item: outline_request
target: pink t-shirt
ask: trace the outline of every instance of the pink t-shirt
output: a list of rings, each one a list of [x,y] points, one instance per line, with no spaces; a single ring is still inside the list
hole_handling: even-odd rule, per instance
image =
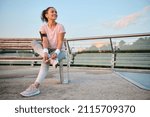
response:
[[[40,29],[40,32],[46,33],[47,35],[47,36],[49,43],[49,48],[56,49],[57,48],[57,44],[58,40],[57,41],[58,37],[58,34],[61,33],[65,33],[65,30],[63,25],[58,23],[57,24],[54,29],[51,29],[49,28],[47,23],[45,24],[43,24]],[[63,43],[61,51],[62,50],[64,50],[64,45]]]

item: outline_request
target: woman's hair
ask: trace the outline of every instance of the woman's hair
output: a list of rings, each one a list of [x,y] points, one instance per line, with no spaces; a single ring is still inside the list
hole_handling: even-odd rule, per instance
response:
[[[48,22],[48,20],[45,15],[46,13],[47,15],[47,13],[50,8],[55,8],[53,7],[50,7],[46,8],[46,9],[42,11],[41,18],[42,21],[45,22],[43,21]]]

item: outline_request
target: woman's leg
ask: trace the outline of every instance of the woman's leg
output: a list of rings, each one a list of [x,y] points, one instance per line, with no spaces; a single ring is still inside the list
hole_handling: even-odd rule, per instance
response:
[[[49,68],[49,64],[47,64],[43,61],[42,61],[40,69],[37,77],[35,81],[35,84],[37,87],[38,88],[40,84],[46,77],[48,73]]]
[[[27,97],[36,95],[40,93],[39,87],[40,83],[44,80],[47,75],[49,67],[49,64],[46,64],[43,60],[41,64],[40,70],[36,79],[34,83],[35,84],[32,84],[24,91],[20,93],[21,95]],[[44,56],[42,47],[40,43],[36,41],[33,41],[31,44],[35,52],[37,52],[39,55],[43,57]]]
[[[41,43],[35,40],[34,39],[31,43],[31,45],[35,52],[38,53],[42,58],[44,56],[43,51],[43,49]]]
[[[41,64],[40,70],[36,79],[34,83],[35,84],[32,84],[24,91],[20,93],[22,96],[26,96],[27,97],[36,95],[40,93],[39,87],[40,83],[44,80],[47,75],[49,68],[49,64],[46,64],[43,60]],[[42,47],[40,43],[36,41],[34,41],[32,42],[32,46],[34,50],[34,51],[41,55],[43,58],[43,51]],[[58,58],[59,61],[65,58],[65,52],[62,51],[59,55]]]
[[[47,64],[43,61],[42,61],[39,73],[38,74],[37,78],[35,82],[36,85],[38,85],[44,80],[48,73],[49,68],[49,64]],[[65,52],[61,51],[58,57],[58,59],[59,61],[63,59],[65,59]]]
[[[46,64],[46,63],[42,61],[39,73],[35,82],[35,83],[37,86],[38,87],[40,83],[44,80],[47,75],[49,68],[49,64]],[[31,44],[35,52],[36,52],[41,56],[43,57],[43,49],[41,44],[37,41],[32,41],[32,43]],[[61,59],[65,59],[65,52],[63,51],[62,50],[58,56],[58,61],[63,60]]]
[[[61,51],[57,58],[58,58],[58,61],[62,61],[61,60],[66,58],[66,53],[63,51]]]
[[[37,88],[39,87],[40,83],[44,80],[47,75],[49,68],[49,64],[47,64],[43,61],[42,61],[40,69],[37,77],[34,84],[35,84]],[[43,57],[44,56],[43,51],[42,45],[37,41],[33,40],[35,41],[32,41],[31,46],[32,44],[32,47],[36,53],[37,53],[41,56]]]

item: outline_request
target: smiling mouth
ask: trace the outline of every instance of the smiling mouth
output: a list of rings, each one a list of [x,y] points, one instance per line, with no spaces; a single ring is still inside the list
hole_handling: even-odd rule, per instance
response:
[[[52,17],[57,17],[57,15],[52,15]]]

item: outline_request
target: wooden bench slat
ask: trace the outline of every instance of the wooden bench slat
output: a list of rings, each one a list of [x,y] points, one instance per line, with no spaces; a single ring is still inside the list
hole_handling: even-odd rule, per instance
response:
[[[25,47],[27,46],[23,47],[22,46],[18,47],[15,47],[11,46],[13,47],[0,47],[1,50],[32,50],[32,47]]]
[[[9,39],[1,39],[0,37],[0,50],[2,50],[2,52],[5,52],[5,50],[33,50],[32,46],[31,48],[31,43],[33,40],[37,40],[40,41],[40,39],[25,39],[27,38],[21,39],[11,39],[13,38]],[[0,56],[0,61],[5,62],[9,61],[13,61],[17,62],[18,61],[41,61],[42,59],[42,57],[33,57],[35,56],[31,57],[33,56],[29,57],[21,56],[22,57],[18,56]]]
[[[7,38],[3,39],[5,38],[0,38],[0,42],[3,41],[31,41],[36,40],[41,41],[41,39],[37,38]]]
[[[4,45],[0,45],[1,49],[3,47],[31,47],[31,44],[2,44]]]
[[[0,42],[0,43],[4,44],[8,44],[13,43],[11,44],[16,43],[27,43],[25,44],[30,43],[31,43],[31,41],[27,42],[28,41],[17,41],[19,42],[15,41],[10,41],[6,42]]]
[[[9,43],[10,44],[5,43],[1,45],[0,46],[31,46],[31,43],[13,43],[15,44]]]
[[[0,57],[0,61],[41,61],[42,59],[42,57],[23,57],[9,56],[2,56],[4,57]]]

